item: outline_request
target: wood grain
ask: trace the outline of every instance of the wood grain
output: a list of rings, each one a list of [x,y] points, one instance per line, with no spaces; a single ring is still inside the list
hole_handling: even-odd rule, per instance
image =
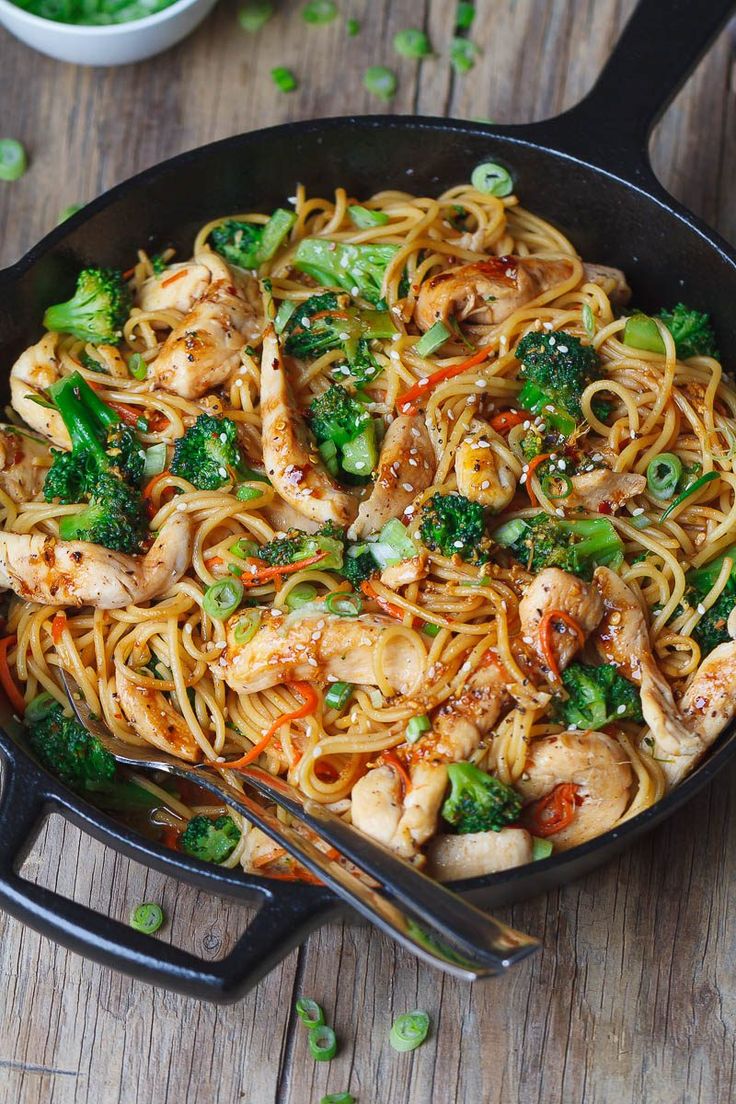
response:
[[[152,989],[84,961],[0,915],[0,980],[5,995],[0,1030],[0,1103],[13,1104],[316,1104],[323,1094],[349,1088],[362,1104],[513,1104],[711,1104],[734,1100],[736,905],[733,878],[736,814],[731,797],[736,771],[730,771],[688,807],[687,812],[601,871],[573,885],[504,912],[511,924],[544,937],[544,952],[503,980],[471,988],[433,973],[364,927],[336,925],[318,932],[238,1006],[219,1008]],[[23,139],[31,155],[31,170],[18,184],[0,186],[0,264],[9,264],[54,224],[59,212],[171,154],[229,134],[296,118],[385,109],[360,86],[363,69],[390,57],[390,36],[406,25],[426,26],[439,53],[451,33],[454,4],[447,0],[343,0],[343,11],[362,20],[362,34],[348,41],[342,23],[311,30],[296,15],[300,3],[279,3],[277,16],[258,37],[245,35],[236,24],[236,6],[225,0],[206,24],[178,49],[139,66],[110,71],[76,69],[43,59],[0,32],[0,131]],[[442,57],[421,64],[394,59],[401,85],[391,110],[515,121],[544,118],[575,102],[590,86],[633,3],[626,0],[479,0],[474,38],[484,50],[472,75],[456,79]],[[161,937],[214,958],[225,953],[245,921],[246,911],[128,862],[56,819],[45,827],[25,868],[30,875],[121,920],[140,899],[161,900],[172,923]],[[655,136],[652,158],[663,183],[728,237],[736,241],[733,52],[724,34],[666,115]],[[342,1042],[339,1057],[328,1066],[313,1063],[291,1012],[295,993],[314,995],[324,1004]],[[415,1007],[427,1008],[434,1024],[430,1043],[412,1055],[394,1055],[386,1041],[392,1016]],[[274,64],[292,65],[302,84],[288,97],[274,92],[268,73]]]

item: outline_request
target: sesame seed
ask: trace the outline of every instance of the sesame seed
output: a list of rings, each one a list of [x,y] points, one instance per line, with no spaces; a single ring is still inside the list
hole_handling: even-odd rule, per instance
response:
[[[464,545],[462,540],[457,540],[453,542],[453,547],[458,548],[463,548]]]
[[[406,492],[410,493],[414,491],[414,488],[412,484],[408,483],[404,483],[403,482],[402,487]]]
[[[696,608],[697,608],[697,612],[702,616],[706,611],[705,607],[703,603],[699,603]]]
[[[555,510],[556,515],[561,518],[565,518],[565,513],[563,508],[559,507]]]
[[[618,706],[616,710],[617,714],[622,714],[626,712],[626,704],[622,704]]]
[[[639,516],[643,514],[644,512],[644,508],[642,507],[637,507],[632,510],[632,516]]]

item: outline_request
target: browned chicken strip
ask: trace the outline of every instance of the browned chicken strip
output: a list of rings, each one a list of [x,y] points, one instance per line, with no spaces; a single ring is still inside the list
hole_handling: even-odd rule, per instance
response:
[[[382,446],[375,481],[368,498],[361,503],[356,520],[348,535],[354,539],[378,532],[388,520],[401,516],[417,495],[431,485],[436,467],[435,453],[423,418],[419,416],[400,415],[388,427]]]

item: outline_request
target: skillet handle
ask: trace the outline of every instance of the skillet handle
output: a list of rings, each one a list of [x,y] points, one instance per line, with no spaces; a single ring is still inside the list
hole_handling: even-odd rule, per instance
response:
[[[561,115],[524,129],[533,132],[539,127],[539,140],[633,182],[651,183],[652,177],[648,153],[648,142],[653,127],[719,32],[736,10],[736,0],[640,0],[592,89],[577,105]]]
[[[2,787],[0,794],[0,907],[45,936],[105,966],[122,971],[137,978],[200,999],[222,1002],[234,1001],[251,989],[318,925],[335,905],[299,902],[299,898],[263,889],[260,909],[228,956],[218,961],[208,961],[136,930],[44,887],[29,882],[17,873],[47,813],[57,804],[34,785],[9,761],[3,758]]]

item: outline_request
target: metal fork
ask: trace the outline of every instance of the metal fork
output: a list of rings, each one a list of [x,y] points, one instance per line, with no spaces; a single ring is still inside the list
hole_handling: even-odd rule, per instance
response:
[[[90,710],[73,676],[59,669],[69,701],[80,723],[123,765],[146,770],[157,770],[192,781],[231,806],[288,852],[360,914],[422,960],[468,981],[497,975],[538,949],[540,941],[517,931],[479,909],[352,827],[318,802],[309,799],[287,783],[255,766],[238,771],[244,783],[303,823],[378,884],[378,888],[367,884],[252,799],[206,768],[190,765],[151,746],[135,747],[118,740]]]

